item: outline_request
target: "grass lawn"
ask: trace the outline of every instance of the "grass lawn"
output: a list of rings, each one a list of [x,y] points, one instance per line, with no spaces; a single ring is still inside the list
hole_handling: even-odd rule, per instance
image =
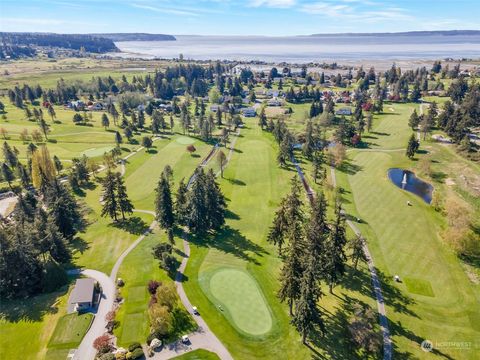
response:
[[[299,335],[291,325],[287,306],[280,303],[276,295],[279,287],[278,279],[281,263],[275,248],[266,242],[269,227],[280,200],[289,190],[289,180],[296,175],[292,168],[285,170],[279,168],[276,162],[277,147],[271,135],[259,129],[256,119],[248,120],[236,145],[236,149],[220,183],[223,191],[228,200],[228,214],[225,229],[212,239],[191,238],[191,255],[186,272],[188,279],[184,286],[191,302],[196,306],[212,330],[228,348],[234,358],[243,359],[309,359],[313,353],[301,343]],[[335,296],[325,296],[320,303],[323,309],[329,333],[323,338],[314,339],[313,345],[320,355],[332,359],[346,358],[351,359],[361,359],[348,340],[346,321],[353,301],[374,306],[370,288],[370,279],[366,267],[360,266],[358,272],[349,267],[343,284],[335,289]],[[263,334],[249,334],[242,330],[230,311],[247,307],[252,296],[258,298],[259,288],[272,317],[271,330]],[[227,269],[243,273],[251,278],[246,288],[248,292],[238,293],[235,299],[224,289],[210,290],[212,276]],[[232,290],[239,285],[235,282],[227,288]],[[219,301],[226,310],[222,312],[218,307]],[[222,284],[226,281],[220,278]]]
[[[120,292],[125,301],[120,307],[116,317],[120,324],[115,330],[119,346],[127,346],[134,342],[145,343],[147,337],[150,332],[148,314],[148,304],[150,299],[150,295],[147,290],[147,285],[149,280],[156,280],[165,283],[173,281],[164,270],[160,269],[158,260],[154,259],[152,255],[152,247],[161,241],[166,242],[167,238],[164,232],[159,229],[155,229],[154,233],[148,236],[128,255],[120,268],[118,276],[125,280],[125,285]],[[178,322],[178,333],[183,333],[191,331],[195,326],[192,319],[188,316],[181,303],[179,307],[185,311],[178,313],[177,320],[181,318],[186,320],[182,327]],[[182,241],[178,236],[176,239],[176,256],[179,262],[181,259]]]
[[[478,358],[480,350],[472,345],[471,349],[439,348],[436,352],[425,354],[418,345],[426,338],[434,343],[451,342],[470,342],[474,345],[480,334],[473,324],[480,315],[478,304],[480,297],[479,288],[469,281],[457,258],[439,236],[443,223],[442,217],[415,195],[400,190],[387,179],[387,170],[392,167],[410,168],[416,164],[407,159],[402,152],[356,152],[350,154],[352,165],[345,172],[337,171],[338,185],[345,188],[345,207],[348,213],[362,218],[363,222],[358,225],[367,240],[383,283],[384,295],[394,343],[395,357],[413,356],[417,358],[440,358],[449,356],[453,358],[474,359]],[[399,138],[406,136],[409,131],[406,109],[396,123],[391,123],[392,119],[389,115],[380,118],[374,131],[395,134],[390,144],[385,140],[381,142],[382,147],[393,148],[400,144]],[[393,283],[392,278],[396,273],[405,281],[401,283]],[[414,206],[406,206],[407,199]],[[441,187],[441,183],[434,186]]]
[[[227,317],[233,325],[246,334],[255,336],[264,334],[271,330],[272,322],[272,317],[263,295],[256,282],[248,272],[233,268],[224,267],[216,271],[205,279],[205,272],[202,274],[201,283],[206,294],[211,296],[212,302],[223,308],[220,310],[225,312]]]
[[[21,358],[30,360],[45,359],[47,351],[47,346],[55,329],[57,322],[66,313],[68,296],[68,287],[64,287],[59,291],[47,294],[43,294],[26,300],[2,301],[0,309],[0,358],[6,360],[19,358],[19,354],[21,354]]]
[[[74,348],[79,345],[83,337],[90,326],[93,319],[93,314],[89,313],[79,315],[77,312],[68,314],[59,319],[53,334],[48,344],[48,348]]]
[[[180,360],[220,360],[220,359],[216,354],[203,349],[198,349],[176,357],[173,359]]]
[[[160,176],[166,165],[170,165],[174,172],[174,176],[175,190],[180,180],[184,177],[186,182],[200,162],[202,158],[206,156],[211,149],[211,145],[207,144],[202,141],[189,137],[179,136],[174,135],[170,140],[162,140],[154,142],[155,146],[159,147],[148,152],[144,150],[130,159],[126,171],[126,186],[129,191],[129,195],[135,206],[140,209],[154,210],[155,189],[159,180]],[[197,151],[194,156],[190,155],[186,150],[187,145],[183,144],[186,140],[194,144]],[[184,139],[180,142],[176,141],[178,139]]]
[[[394,149],[405,148],[409,138],[413,132],[408,126],[408,119],[415,108],[414,104],[391,103],[385,102],[383,109],[383,113],[379,115],[375,114],[373,117],[373,131],[365,134],[362,138],[367,143],[369,148],[374,149]]]

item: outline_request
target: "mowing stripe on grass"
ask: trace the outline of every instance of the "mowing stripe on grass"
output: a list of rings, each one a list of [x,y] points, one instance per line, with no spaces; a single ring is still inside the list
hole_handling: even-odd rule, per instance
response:
[[[209,288],[211,294],[221,304],[223,312],[228,312],[228,316],[235,326],[244,332],[255,336],[267,333],[272,328],[272,318],[269,309],[261,292],[256,282],[246,271],[230,268],[220,268],[210,277]]]

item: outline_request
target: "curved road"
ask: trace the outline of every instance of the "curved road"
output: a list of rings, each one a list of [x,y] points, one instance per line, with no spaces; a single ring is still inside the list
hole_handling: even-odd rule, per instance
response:
[[[113,309],[116,292],[115,281],[120,267],[123,261],[126,257],[153,229],[156,225],[155,219],[146,231],[131,244],[120,256],[115,263],[109,276],[99,271],[90,269],[78,270],[73,270],[68,273],[71,275],[81,275],[92,278],[98,282],[102,289],[101,300],[93,321],[91,326],[75,353],[73,360],[94,360],[96,353],[93,344],[95,339],[105,333],[107,323],[106,318],[107,313]],[[229,352],[225,347],[209,328],[205,321],[199,316],[193,316],[198,326],[198,331],[188,335],[191,341],[190,347],[178,342],[165,346],[162,352],[156,354],[154,359],[168,359],[185,352],[197,349],[206,349],[216,353],[223,360],[233,360]],[[192,309],[192,305],[187,297],[182,284],[184,272],[190,255],[190,247],[185,235],[183,238],[185,256],[177,272],[175,282],[180,299],[187,310]],[[126,170],[124,161],[133,156],[144,148],[140,147],[134,152],[128,155],[122,159],[121,168],[121,175],[124,176]],[[230,149],[227,159],[227,165],[230,160],[237,139],[240,132],[239,128],[233,141],[231,142]],[[140,212],[149,214],[155,217],[155,212],[147,210],[142,210],[138,209],[134,212]],[[214,156],[210,156],[206,161],[204,160],[200,166],[205,166]],[[159,139],[157,136],[154,141]]]

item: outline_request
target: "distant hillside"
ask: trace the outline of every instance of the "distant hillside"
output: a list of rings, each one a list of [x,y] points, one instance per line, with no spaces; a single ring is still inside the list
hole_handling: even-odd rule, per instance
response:
[[[91,34],[91,35],[109,39],[116,42],[127,41],[175,41],[176,39],[173,35],[159,34],[137,33],[105,33],[103,34]]]
[[[399,32],[371,33],[343,33],[321,34],[317,34],[307,35],[312,37],[319,36],[339,36],[337,37],[346,36],[386,36],[384,37],[393,36],[433,36],[437,35],[448,36],[459,36],[463,35],[474,36],[480,36],[480,30],[447,30],[443,31],[421,31]]]
[[[1,54],[10,56],[9,51],[14,54],[20,49],[24,49],[24,57],[27,52],[33,54],[37,48],[57,48],[78,51],[83,50],[87,52],[96,53],[116,52],[119,51],[112,40],[97,36],[78,34],[35,33],[7,32],[0,32],[0,52]]]

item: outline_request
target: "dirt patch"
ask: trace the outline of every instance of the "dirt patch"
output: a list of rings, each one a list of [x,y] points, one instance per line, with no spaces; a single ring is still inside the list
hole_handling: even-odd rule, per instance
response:
[[[445,184],[448,186],[454,186],[456,184],[454,180],[451,178],[446,178],[445,180]]]
[[[265,113],[267,116],[268,117],[277,117],[285,114],[287,110],[281,107],[266,107],[265,109]]]

